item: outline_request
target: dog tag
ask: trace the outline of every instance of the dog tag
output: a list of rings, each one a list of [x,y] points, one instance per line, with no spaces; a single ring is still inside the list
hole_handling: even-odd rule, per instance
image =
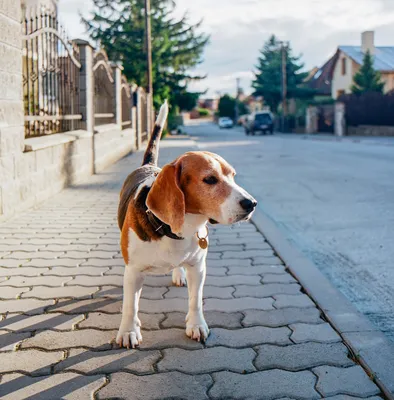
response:
[[[205,249],[207,249],[208,245],[208,243],[206,239],[207,238],[199,238],[199,243],[198,241],[200,248]]]

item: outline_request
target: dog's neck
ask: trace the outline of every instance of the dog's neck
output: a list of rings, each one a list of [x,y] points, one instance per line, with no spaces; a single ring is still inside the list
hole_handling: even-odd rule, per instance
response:
[[[189,237],[196,235],[196,233],[198,233],[200,237],[205,237],[207,233],[206,229],[206,225],[208,221],[208,220],[205,216],[197,214],[186,214],[185,217],[185,221],[182,230],[182,236],[186,238]]]

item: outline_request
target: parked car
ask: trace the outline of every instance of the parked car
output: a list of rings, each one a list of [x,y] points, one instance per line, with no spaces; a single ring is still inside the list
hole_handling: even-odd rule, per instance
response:
[[[227,128],[232,128],[233,126],[233,121],[228,117],[220,117],[218,123],[220,129]]]
[[[253,114],[249,116],[245,123],[245,131],[246,135],[252,134],[253,136],[257,132],[261,132],[264,134],[268,133],[273,134],[274,126],[274,118],[270,112],[265,111],[263,112],[258,112]]]

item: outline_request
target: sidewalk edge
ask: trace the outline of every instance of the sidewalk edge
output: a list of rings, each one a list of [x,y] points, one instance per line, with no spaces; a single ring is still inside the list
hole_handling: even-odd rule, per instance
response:
[[[252,222],[272,246],[278,255],[282,259],[292,275],[300,282],[306,292],[318,306],[327,320],[341,336],[344,342],[353,352],[357,360],[364,368],[368,374],[378,386],[389,400],[394,400],[394,345],[376,327],[372,325],[366,317],[357,311],[347,298],[335,288],[331,284],[312,261],[305,256],[293,245],[287,240],[274,221],[265,213],[261,209],[257,209],[252,218]]]

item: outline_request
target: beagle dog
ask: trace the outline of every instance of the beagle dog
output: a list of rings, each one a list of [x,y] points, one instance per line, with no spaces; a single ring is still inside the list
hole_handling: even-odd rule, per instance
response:
[[[118,213],[118,224],[121,231],[121,249],[125,264],[123,298],[122,318],[116,341],[119,346],[134,348],[142,342],[141,323],[138,317],[139,302],[145,273],[164,274],[172,271],[173,282],[179,286],[185,285],[187,280],[189,301],[186,319],[186,335],[196,341],[205,341],[210,333],[203,314],[203,288],[206,272],[206,261],[208,242],[208,234],[207,223],[231,224],[236,222],[249,220],[257,204],[256,200],[234,182],[235,170],[219,155],[203,151],[187,152],[161,169],[157,166],[160,138],[168,113],[168,106],[166,101],[161,108],[143,159],[142,165],[127,177],[121,191]]]

